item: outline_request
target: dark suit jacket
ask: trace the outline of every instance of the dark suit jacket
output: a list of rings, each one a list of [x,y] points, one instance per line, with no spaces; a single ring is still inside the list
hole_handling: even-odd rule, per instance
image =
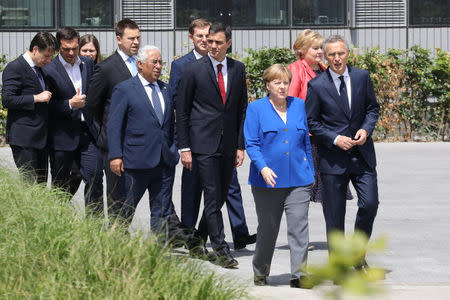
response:
[[[122,58],[116,51],[116,52],[103,61],[95,65],[94,72],[87,94],[87,108],[90,114],[99,125],[99,127],[93,134],[96,139],[97,144],[102,150],[107,151],[108,149],[107,134],[107,124],[111,100],[112,91],[117,84],[132,77],[130,72]]]
[[[38,149],[42,149],[46,147],[47,141],[48,113],[48,103],[34,103],[34,95],[41,93],[43,91],[38,78],[35,72],[21,55],[16,59],[8,64],[4,70],[2,76],[3,85],[2,92],[2,103],[4,107],[8,109],[6,129],[6,142],[13,145]],[[45,81],[45,74],[43,74],[44,79]]]
[[[73,151],[78,147],[79,143],[81,123],[81,112],[87,120],[88,111],[86,107],[79,109],[76,108],[72,109],[69,106],[69,100],[76,94],[76,90],[67,73],[57,56],[51,62],[44,67],[48,80],[49,88],[52,93],[52,98],[49,104],[49,148],[61,151]],[[91,77],[93,73],[94,63],[90,58],[80,56],[81,62],[80,67],[82,82],[82,94],[86,94]]]
[[[372,83],[368,72],[360,69],[348,67],[351,84],[351,110],[348,109],[348,105],[341,100],[328,70],[310,81],[308,85],[308,91],[306,99],[306,110],[308,118],[309,129],[315,141],[319,142],[319,171],[328,174],[340,174],[344,173],[349,163],[350,157],[346,152],[333,144],[334,139],[339,135],[347,136],[353,138],[359,129],[365,129],[369,135],[365,144],[361,146],[357,146],[366,163],[372,168],[376,168],[376,161],[373,141],[371,137],[374,127],[378,119],[379,111],[379,106],[376,100]]]
[[[118,158],[123,158],[124,168],[131,169],[150,169],[156,167],[162,158],[167,166],[173,167],[177,164],[179,157],[177,149],[174,141],[174,116],[172,103],[169,99],[167,85],[161,81],[157,81],[161,91],[165,102],[164,119],[162,126],[159,122],[153,107],[138,76],[136,76],[117,85],[114,89],[111,100],[111,104],[107,126],[109,151],[108,156],[109,159]]]
[[[221,138],[223,138],[224,152],[232,155],[237,149],[245,149],[243,134],[243,126],[247,104],[247,90],[245,76],[245,66],[240,62],[227,57],[227,68],[228,80],[225,107],[223,104],[216,76],[209,55],[186,65],[179,84],[176,105],[178,148],[190,148],[192,152],[200,154],[211,154],[217,152]]]
[[[196,58],[193,52],[194,51],[192,51],[178,59],[173,61],[171,65],[169,84],[169,92],[170,98],[174,104],[174,108],[176,105],[176,98],[178,94],[178,88],[179,82],[185,66],[188,63],[196,61]]]

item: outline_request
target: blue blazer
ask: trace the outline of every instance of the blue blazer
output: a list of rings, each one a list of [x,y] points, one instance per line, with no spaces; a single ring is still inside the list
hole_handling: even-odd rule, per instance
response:
[[[48,113],[48,103],[34,103],[34,95],[41,93],[43,91],[38,78],[35,72],[21,55],[16,59],[8,63],[2,74],[3,87],[2,90],[2,103],[4,107],[8,109],[6,128],[6,142],[9,144],[24,147],[28,147],[36,149],[42,149],[46,147],[47,143]],[[45,74],[43,79],[46,81]]]
[[[49,148],[60,151],[74,151],[79,145],[81,122],[81,112],[87,120],[91,119],[87,117],[88,112],[86,106],[80,109],[75,108],[71,109],[69,105],[69,101],[76,93],[75,88],[66,71],[57,56],[48,64],[43,68],[46,73],[49,85],[49,89],[52,93],[52,97],[49,103]],[[86,94],[91,77],[93,73],[94,63],[90,58],[80,56],[81,62],[80,67],[82,82],[82,94]]]
[[[185,66],[187,64],[190,62],[196,61],[196,58],[193,52],[194,51],[192,51],[187,54],[172,62],[170,71],[169,88],[169,92],[170,98],[173,103],[174,107],[176,106],[176,97],[178,93],[178,85]]]
[[[174,140],[174,111],[172,103],[169,99],[167,85],[161,81],[157,81],[161,91],[165,102],[164,119],[162,124],[160,124],[153,107],[137,74],[136,76],[122,82],[115,87],[112,94],[107,126],[107,133],[109,153],[108,156],[110,160],[114,158],[123,158],[124,168],[131,169],[150,169],[155,167],[160,163],[161,157],[166,165],[173,168],[178,162],[179,156]]]
[[[270,188],[261,175],[260,171],[266,166],[273,170],[277,176],[275,188],[282,188],[311,185],[314,181],[314,169],[311,151],[305,108],[303,100],[293,97],[287,97],[287,119],[286,125],[279,116],[266,96],[249,104],[247,110],[244,126],[244,133],[247,151],[251,160],[249,180],[249,184],[254,186]]]
[[[368,136],[366,143],[361,146],[357,146],[363,158],[370,168],[376,168],[376,159],[373,141],[371,135],[377,122],[379,114],[379,106],[376,99],[369,73],[367,71],[347,66],[351,83],[351,108],[350,110],[348,104],[341,101],[328,69],[308,83],[308,90],[305,104],[308,117],[308,122],[311,134],[319,145],[318,149],[319,155],[319,171],[326,174],[343,174],[346,170],[350,162],[350,156],[343,150],[333,144],[334,139],[339,135],[347,136],[353,138],[359,129],[366,129]]]

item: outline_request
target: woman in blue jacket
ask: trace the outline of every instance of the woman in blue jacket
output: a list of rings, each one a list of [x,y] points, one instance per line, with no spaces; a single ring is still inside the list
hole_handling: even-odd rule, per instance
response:
[[[314,171],[306,117],[304,105],[304,101],[298,98],[288,96],[288,90],[292,74],[288,68],[280,64],[274,64],[263,73],[263,80],[269,95],[248,105],[244,129],[246,148],[251,161],[249,180],[254,198],[258,221],[258,232],[255,252],[253,257],[254,281],[256,285],[265,285],[270,272],[270,268],[283,210],[286,214],[288,237],[288,242],[290,249],[291,273],[290,287],[306,287],[304,269],[307,259],[307,249],[309,240],[308,223],[308,213],[311,189],[314,183]]]

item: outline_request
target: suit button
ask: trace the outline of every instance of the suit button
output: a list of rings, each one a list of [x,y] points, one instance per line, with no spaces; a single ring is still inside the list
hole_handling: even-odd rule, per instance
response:
[[[289,152],[286,152],[286,155],[289,155]]]
[[[306,161],[307,160],[304,156],[304,161]]]
[[[289,130],[287,128],[283,131],[287,132]]]
[[[289,142],[290,141],[286,140],[285,143],[288,144]]]

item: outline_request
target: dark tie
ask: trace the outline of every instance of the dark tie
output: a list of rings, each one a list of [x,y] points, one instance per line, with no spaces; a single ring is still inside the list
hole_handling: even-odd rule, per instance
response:
[[[45,90],[45,85],[42,75],[40,68],[36,66],[33,67],[35,72],[37,76],[43,91]]]
[[[217,66],[218,72],[218,83],[221,95],[223,102],[224,106],[225,105],[226,99],[226,95],[224,81],[223,77],[222,70],[223,65],[222,64],[218,64]]]
[[[339,75],[340,82],[341,80],[339,91],[340,91],[340,95],[343,101],[345,101],[344,105],[349,109],[350,109],[348,97],[347,88],[344,80],[344,76],[342,74],[340,77]]]
[[[153,84],[149,84],[150,88],[151,86],[152,91],[151,95],[153,103],[153,107],[158,118],[160,124],[164,123],[163,122],[163,113],[162,108],[157,90],[155,85]]]

